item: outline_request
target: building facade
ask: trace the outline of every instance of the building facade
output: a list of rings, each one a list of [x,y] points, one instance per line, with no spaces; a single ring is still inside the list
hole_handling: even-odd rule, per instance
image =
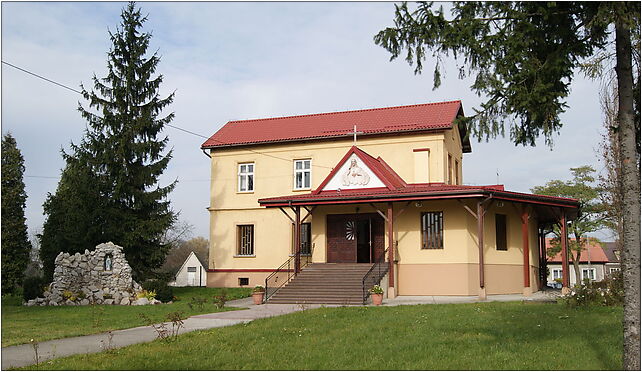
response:
[[[571,286],[576,285],[587,279],[591,281],[601,281],[613,274],[620,271],[619,251],[614,249],[615,243],[609,242],[602,243],[589,241],[585,246],[579,257],[579,281],[571,260],[569,260],[569,281]],[[553,257],[549,257],[547,265],[548,269],[548,274],[547,283],[549,287],[561,287],[561,283],[563,274],[562,259],[560,252]],[[546,239],[547,247],[550,247],[551,239]]]
[[[530,294],[545,283],[545,250],[542,233],[544,225],[571,219],[577,215],[578,203],[572,200],[506,191],[502,185],[464,186],[463,158],[471,149],[466,129],[455,120],[464,114],[460,101],[299,116],[229,122],[201,146],[211,161],[210,214],[210,258],[207,282],[212,288],[263,285],[267,276],[294,256],[296,273],[302,269],[302,262],[327,263],[385,263],[387,272],[381,283],[390,298],[399,295],[476,295],[518,293]]]

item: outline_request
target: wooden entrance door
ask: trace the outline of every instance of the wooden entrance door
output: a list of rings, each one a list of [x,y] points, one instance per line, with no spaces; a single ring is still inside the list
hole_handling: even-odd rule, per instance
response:
[[[384,221],[378,214],[345,214],[341,215],[327,215],[327,263],[341,263],[374,262],[383,254],[384,248]]]

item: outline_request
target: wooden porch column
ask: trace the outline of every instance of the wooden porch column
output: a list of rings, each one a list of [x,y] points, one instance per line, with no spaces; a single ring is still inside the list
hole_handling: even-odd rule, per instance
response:
[[[295,276],[300,272],[300,266],[301,244],[301,231],[300,206],[296,206],[294,209],[295,213]]]
[[[484,202],[480,201],[477,205],[477,235],[478,239],[479,261],[479,298],[485,301],[486,297],[486,293],[484,273],[484,251],[483,253],[484,245],[484,217],[485,213]]]
[[[547,277],[547,267],[545,235],[545,228],[541,226],[540,230],[539,235],[540,261],[540,289],[544,289],[546,287],[548,275]]]
[[[532,295],[532,291],[530,285],[530,258],[528,226],[529,215],[527,209],[523,208],[521,215],[522,229],[523,264],[523,295],[528,296]]]
[[[568,247],[567,226],[565,213],[562,208],[560,220],[561,239],[562,257],[562,282],[563,280],[562,294],[566,294],[570,292],[569,264],[568,263]]]
[[[393,203],[388,201],[386,217],[387,215],[388,250],[389,270],[388,277],[389,285],[388,292],[388,298],[396,298],[395,285],[394,260],[395,256],[394,237],[393,231],[394,226],[393,219]]]

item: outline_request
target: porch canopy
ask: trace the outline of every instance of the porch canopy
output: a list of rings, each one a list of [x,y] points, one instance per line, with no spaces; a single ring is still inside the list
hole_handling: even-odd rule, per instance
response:
[[[389,287],[394,288],[394,242],[393,238],[394,220],[413,202],[436,200],[458,200],[465,209],[478,220],[479,273],[480,297],[485,298],[483,247],[484,215],[490,204],[496,202],[510,202],[517,203],[522,221],[522,228],[524,259],[524,292],[530,291],[528,221],[533,214],[537,216],[539,239],[540,283],[546,284],[546,249],[544,237],[555,223],[560,225],[562,234],[566,236],[566,222],[579,216],[579,202],[575,199],[555,197],[507,191],[502,185],[479,186],[451,185],[440,183],[406,184],[391,168],[382,170],[391,176],[378,175],[380,179],[393,182],[382,182],[387,186],[375,188],[324,190],[325,182],[314,191],[308,194],[290,195],[260,199],[260,206],[271,208],[287,208],[294,211],[296,257],[300,256],[300,208],[303,207],[308,212],[304,219],[308,217],[316,206],[329,205],[349,205],[364,204],[373,206],[386,222],[389,270]],[[569,287],[568,261],[563,267],[563,281],[565,289]],[[562,239],[562,253],[568,255],[566,239]],[[375,204],[386,203],[387,207],[385,211],[380,211]],[[393,205],[396,201],[402,208],[393,214]],[[476,205],[476,212],[468,205]]]

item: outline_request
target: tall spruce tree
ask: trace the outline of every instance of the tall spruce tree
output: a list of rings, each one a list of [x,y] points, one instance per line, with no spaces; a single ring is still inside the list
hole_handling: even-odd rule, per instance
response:
[[[374,39],[375,43],[390,51],[392,60],[404,53],[406,61],[416,65],[415,73],[420,73],[428,52],[435,58],[435,87],[439,86],[442,56],[453,55],[458,61],[457,67],[460,77],[475,75],[471,90],[487,98],[473,116],[462,121],[480,138],[492,138],[499,134],[504,135],[505,124],[509,124],[510,136],[515,144],[534,145],[536,138],[543,134],[548,143],[562,125],[559,116],[567,108],[566,101],[575,71],[588,58],[608,48],[610,39],[615,41],[615,54],[607,53],[615,62],[618,96],[617,138],[622,164],[621,192],[623,203],[622,260],[625,291],[623,364],[625,369],[640,370],[640,173],[639,165],[640,111],[640,67],[632,64],[632,56],[639,54],[640,26],[640,2],[453,2],[451,17],[446,17],[442,7],[436,8],[433,3],[419,3],[413,11],[404,3],[396,6],[394,25],[379,32]]]
[[[65,225],[71,236],[84,244],[83,248],[76,244],[65,250],[91,249],[100,242],[110,241],[122,246],[135,278],[140,280],[152,275],[152,270],[159,267],[163,262],[169,246],[162,241],[165,231],[171,227],[176,218],[167,196],[174,189],[176,181],[164,187],[159,186],[159,178],[171,159],[172,151],[164,152],[168,142],[168,137],[159,138],[161,131],[174,117],[173,112],[162,117],[162,110],[172,103],[175,94],[162,98],[159,92],[163,77],[155,74],[160,59],[156,53],[147,56],[151,34],[140,31],[146,19],[131,1],[122,11],[120,24],[113,33],[109,33],[112,45],[108,53],[107,74],[104,78],[93,77],[93,91],[81,86],[83,96],[89,103],[88,109],[79,104],[79,112],[89,122],[84,138],[79,145],[72,145],[72,154],[65,154],[67,164],[56,194],[50,198],[45,206],[51,228],[44,226],[42,245],[48,256],[43,262],[46,272],[51,272],[53,247],[63,248],[70,243],[68,237],[52,229],[56,226]],[[68,213],[82,220],[83,214],[87,218],[78,225],[67,219]]]
[[[2,137],[1,152],[2,156],[1,163],[1,223],[2,293],[11,293],[22,284],[25,270],[29,262],[29,256],[31,249],[31,245],[28,239],[26,221],[24,211],[27,197],[23,180],[23,176],[25,168],[23,156],[17,146],[15,138],[11,134],[7,134]]]

